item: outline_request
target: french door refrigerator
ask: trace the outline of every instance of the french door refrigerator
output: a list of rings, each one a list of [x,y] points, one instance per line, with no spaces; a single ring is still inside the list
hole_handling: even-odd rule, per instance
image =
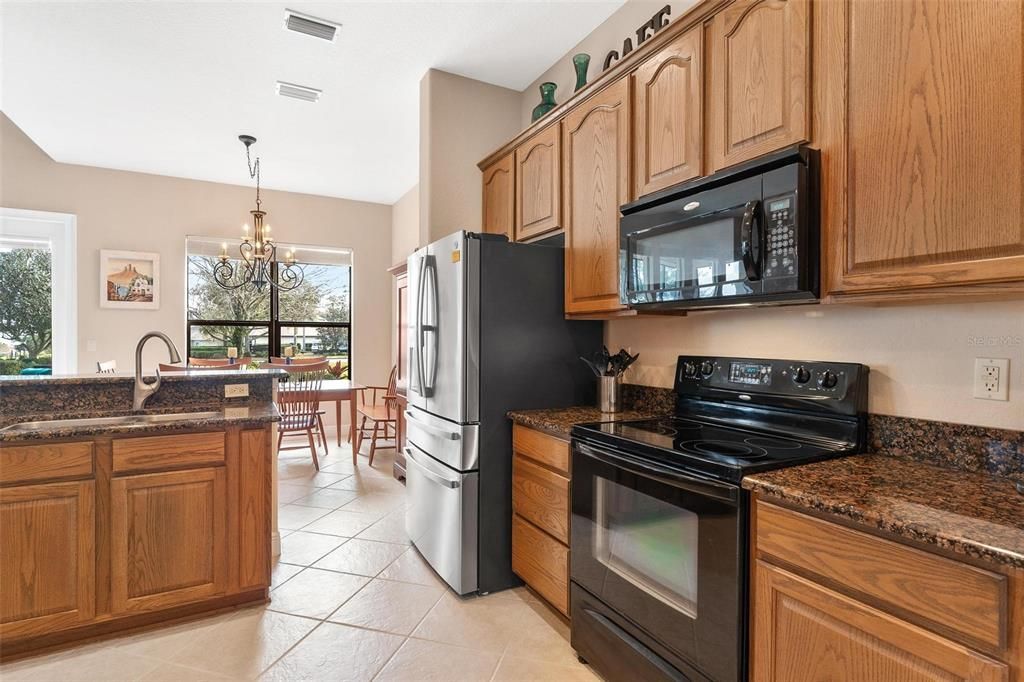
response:
[[[407,495],[406,529],[413,544],[439,575],[459,594],[494,591],[520,584],[511,567],[511,423],[506,415],[509,410],[594,404],[595,378],[578,358],[602,348],[601,322],[565,320],[563,303],[564,249],[552,246],[511,243],[503,236],[457,232],[416,251],[408,260],[409,302],[413,310],[408,331],[410,366],[406,420]]]

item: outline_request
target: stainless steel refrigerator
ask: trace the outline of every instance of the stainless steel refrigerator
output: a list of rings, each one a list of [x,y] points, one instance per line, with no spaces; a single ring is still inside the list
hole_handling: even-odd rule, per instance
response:
[[[501,236],[458,232],[416,251],[408,260],[410,315],[406,471],[408,501],[406,527],[413,544],[441,577],[460,594],[495,591],[520,584],[511,568],[511,424],[506,415],[509,410],[594,404],[595,378],[578,358],[602,348],[602,323],[565,320],[563,303],[564,251],[556,246],[511,243]]]

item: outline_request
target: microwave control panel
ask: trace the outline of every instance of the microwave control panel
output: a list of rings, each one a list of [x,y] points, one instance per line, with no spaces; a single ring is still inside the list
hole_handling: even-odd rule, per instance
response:
[[[796,199],[794,195],[790,194],[771,198],[765,201],[766,227],[766,252],[764,258],[764,278],[770,278],[795,276],[797,264]]]

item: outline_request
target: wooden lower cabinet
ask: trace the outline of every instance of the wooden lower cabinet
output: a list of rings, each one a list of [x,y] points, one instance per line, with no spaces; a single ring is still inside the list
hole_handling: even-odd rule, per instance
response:
[[[0,444],[0,463],[12,465],[0,480],[0,653],[6,657],[45,647],[240,603],[266,600],[271,571],[272,445],[269,427],[127,437],[98,436],[89,441],[43,443],[31,445]]]
[[[975,680],[983,682],[1020,681],[1024,636],[1024,573],[1017,571],[990,570],[759,500],[755,500],[751,614],[751,679],[757,682],[832,680],[837,682]]]
[[[569,548],[570,514],[569,442],[539,431],[517,425],[513,428],[512,525],[512,569],[533,590],[565,615],[569,615]]]
[[[70,482],[19,486],[0,489],[0,634],[3,638],[27,636],[82,624],[91,620],[95,612],[95,485],[93,481]]]
[[[225,469],[218,467],[175,472],[148,474],[115,479],[112,483],[112,523],[111,540],[113,613],[144,611],[185,603],[224,592],[226,585],[226,528]]]

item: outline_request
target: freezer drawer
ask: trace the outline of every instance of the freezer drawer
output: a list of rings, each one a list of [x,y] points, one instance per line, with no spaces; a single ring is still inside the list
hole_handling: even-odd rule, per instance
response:
[[[477,591],[478,546],[477,541],[479,472],[459,473],[437,462],[410,442],[405,449],[407,460],[407,485],[408,503],[406,515],[406,529],[411,541],[438,574],[460,595]]]
[[[406,422],[406,436],[407,440],[438,461],[460,472],[478,469],[478,440],[479,424],[460,425],[415,408],[411,408],[405,412]]]

